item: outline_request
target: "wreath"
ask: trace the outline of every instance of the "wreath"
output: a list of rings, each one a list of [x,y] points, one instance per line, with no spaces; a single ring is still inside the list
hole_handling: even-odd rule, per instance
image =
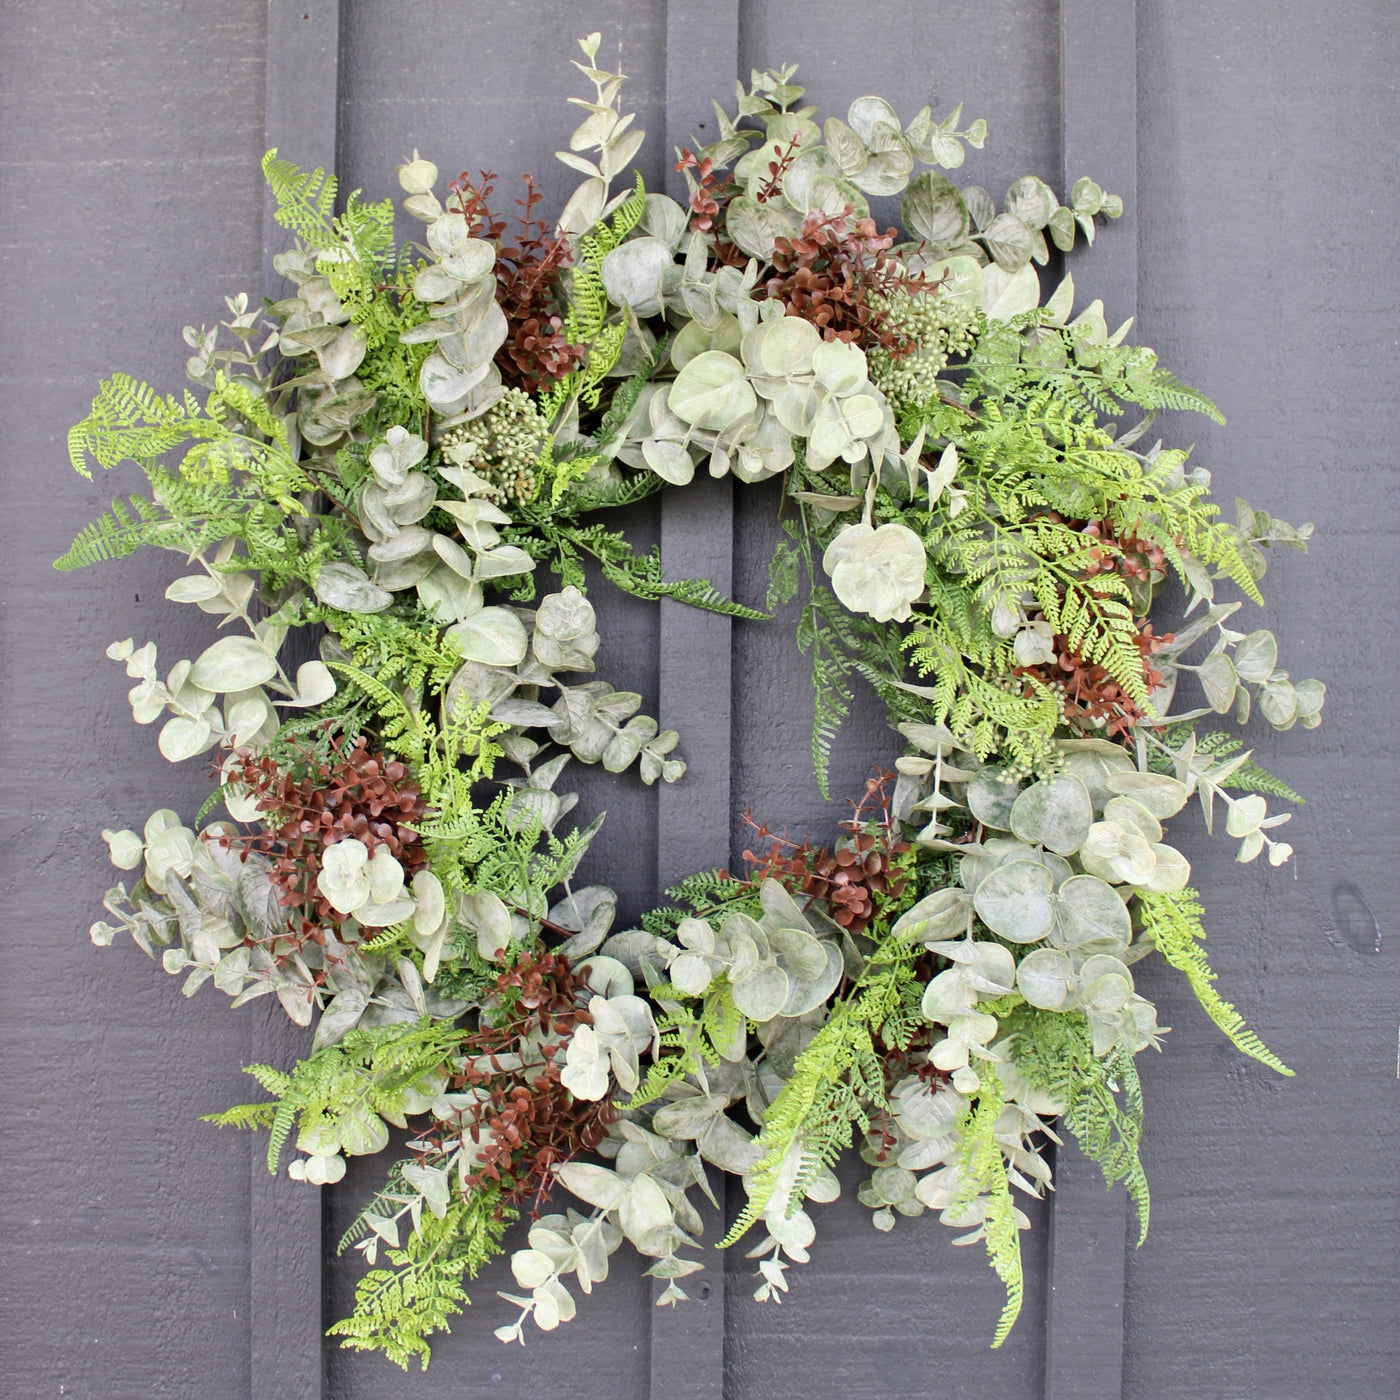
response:
[[[1147,435],[1157,409],[1219,412],[1086,305],[1067,275],[1043,302],[1038,269],[1121,213],[1121,200],[1081,178],[1063,203],[1034,175],[994,199],[947,178],[987,128],[865,97],[820,126],[790,68],[755,74],[709,146],[677,152],[690,208],[621,177],[642,143],[592,35],[577,66],[595,89],[561,159],[585,178],[552,225],[528,176],[515,230],[492,212],[493,175],[448,181],[415,152],[398,176],[427,242],[395,245],[393,201],[370,203],[269,153],[263,167],[294,246],[275,262],[296,293],[260,308],[238,295],[221,327],[184,330],[194,391],[171,397],[117,374],[69,436],[76,469],[136,462],[151,490],[116,502],[57,563],[64,570],[159,545],[188,561],[165,595],[217,619],[220,638],[160,674],[153,642],[108,648],[134,681],[131,707],[172,763],[209,756],[218,784],[192,825],[171,809],[105,838],[119,870],[93,941],[127,932],[192,994],[208,980],[238,1005],[269,994],[315,1039],[293,1071],[247,1066],[268,1097],[212,1116],[216,1124],[269,1129],[268,1166],[316,1186],[340,1180],[349,1156],[399,1148],[380,1189],[341,1240],[370,1266],[335,1336],[406,1366],[466,1301],[464,1287],[528,1214],[503,1341],[567,1322],[626,1238],[677,1303],[696,1270],[709,1166],[739,1178],[746,1202],[723,1243],[752,1242],[760,1299],[779,1298],[816,1235],[808,1205],[839,1193],[831,1165],[853,1145],[871,1170],[857,1194],[881,1232],[928,1210],[986,1249],[1007,1293],[993,1345],[1008,1335],[1022,1298],[1017,1191],[1039,1196],[1052,1182],[1044,1144],[1068,1132],[1149,1219],[1136,1056],[1164,1033],[1131,968],[1153,952],[1184,974],[1206,1010],[1241,1051],[1288,1073],[1214,988],[1188,865],[1161,825],[1195,796],[1249,860],[1288,861],[1269,802],[1300,800],[1223,727],[1258,710],[1275,728],[1319,724],[1325,686],[1281,671],[1269,631],[1234,631],[1222,584],[1257,603],[1268,548],[1310,535],[1242,502],[1223,520],[1206,471]],[[869,781],[831,845],[795,844],[758,825],[743,870],[695,873],[634,928],[614,930],[615,894],[577,879],[600,823],[573,825],[570,761],[677,783],[680,737],[592,672],[600,640],[584,565],[629,594],[759,619],[703,580],[668,581],[658,551],[637,552],[606,515],[700,472],[783,483],[767,608],[803,598],[796,642],[812,659],[814,776],[822,791],[854,684],[874,687],[904,751]],[[1186,589],[1185,620],[1162,635],[1146,617],[1169,576]],[[906,234],[876,226],[867,198],[896,196]],[[1206,703],[1169,714],[1177,678],[1190,672]],[[298,629],[320,648],[292,671],[279,658]]]

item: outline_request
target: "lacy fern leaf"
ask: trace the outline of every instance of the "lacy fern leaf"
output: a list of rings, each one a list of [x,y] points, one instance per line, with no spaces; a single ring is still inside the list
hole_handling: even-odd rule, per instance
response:
[[[1188,888],[1172,893],[1142,893],[1139,897],[1144,933],[1154,944],[1167,962],[1185,975],[1203,1009],[1238,1049],[1283,1075],[1292,1076],[1293,1072],[1248,1027],[1239,1012],[1214,989],[1217,974],[1210,968],[1200,942],[1206,935],[1201,923],[1203,909],[1195,890]]]

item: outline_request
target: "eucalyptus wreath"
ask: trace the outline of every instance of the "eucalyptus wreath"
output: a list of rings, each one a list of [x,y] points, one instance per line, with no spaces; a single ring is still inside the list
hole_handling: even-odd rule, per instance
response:
[[[1186,977],[1206,1010],[1240,1050],[1288,1074],[1215,989],[1189,866],[1162,828],[1194,795],[1211,830],[1220,814],[1241,860],[1288,861],[1277,804],[1301,800],[1230,733],[1256,710],[1275,728],[1319,724],[1325,687],[1280,670],[1274,636],[1230,627],[1276,544],[1304,548],[1308,534],[1240,501],[1222,518],[1207,471],[1149,434],[1157,410],[1218,411],[1077,295],[1069,274],[1042,300],[1041,269],[1121,213],[1121,201],[1085,177],[1061,200],[1034,175],[994,198],[948,178],[987,127],[863,97],[820,126],[790,68],[753,74],[707,147],[678,151],[689,208],[624,175],[643,140],[592,35],[582,42],[586,117],[558,157],[584,178],[552,224],[529,177],[516,228],[492,214],[493,176],[447,181],[416,151],[398,175],[424,241],[396,244],[392,201],[370,203],[269,153],[263,166],[293,246],[275,261],[294,294],[258,308],[236,295],[219,327],[184,330],[192,389],[168,397],[122,374],[108,380],[69,442],[76,469],[136,462],[150,490],[116,502],[57,562],[65,570],[156,545],[187,563],[165,596],[205,612],[219,639],[161,672],[153,643],[115,642],[134,713],[172,763],[206,758],[217,785],[192,823],[164,808],[135,830],[102,833],[123,872],[90,936],[104,945],[124,930],[192,994],[208,981],[239,1005],[269,994],[315,1038],[293,1071],[247,1065],[267,1097],[212,1116],[215,1123],[269,1130],[267,1165],[315,1187],[341,1179],[349,1156],[394,1150],[383,1184],[339,1243],[365,1257],[354,1314],[329,1329],[347,1345],[421,1362],[519,1216],[530,1218],[500,1339],[567,1322],[627,1239],[676,1304],[701,1263],[698,1192],[714,1200],[712,1168],[738,1178],[746,1202],[722,1244],[750,1243],[760,1299],[781,1298],[816,1237],[810,1206],[839,1194],[832,1164],[853,1145],[870,1171],[857,1193],[880,1232],[928,1211],[986,1250],[1007,1294],[993,1344],[1005,1338],[1022,1300],[1017,1195],[1051,1187],[1046,1145],[1070,1134],[1149,1219],[1136,1056],[1164,1034],[1132,968],[1154,952]],[[701,472],[783,485],[767,608],[802,598],[796,641],[812,662],[814,778],[822,790],[855,685],[870,685],[889,709],[893,771],[875,774],[828,845],[794,844],[758,826],[743,871],[697,872],[633,928],[615,929],[615,893],[578,879],[600,822],[573,823],[570,763],[680,782],[679,736],[594,672],[600,638],[585,569],[632,595],[762,619],[703,580],[668,581],[658,551],[638,552],[607,515]],[[1186,593],[1185,618],[1161,635],[1147,619],[1158,588],[1174,576]],[[878,228],[867,201],[897,195],[905,232]],[[1205,703],[1170,713],[1179,677],[1190,673]],[[293,631],[308,638],[300,666],[281,660]]]

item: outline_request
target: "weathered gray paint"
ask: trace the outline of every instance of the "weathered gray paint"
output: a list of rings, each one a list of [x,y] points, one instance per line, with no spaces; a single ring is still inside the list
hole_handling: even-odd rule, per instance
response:
[[[1283,1082],[1238,1060],[1168,969],[1141,972],[1173,1031],[1167,1055],[1144,1063],[1155,1223],[1146,1248],[1125,1252],[1122,1353],[1112,1290],[1122,1205],[1074,1190],[1032,1212],[1026,1314],[1002,1353],[984,1350],[998,1295],[978,1250],[955,1250],[934,1221],[904,1222],[880,1240],[850,1197],[822,1211],[815,1255],[782,1310],[754,1306],[745,1260],[701,1309],[653,1316],[650,1282],[626,1261],[561,1332],[508,1352],[490,1338],[508,1273],[494,1269],[425,1377],[326,1349],[329,1397],[715,1395],[765,1397],[1106,1395],[1115,1363],[1130,1400],[1394,1395],[1400,1387],[1395,1198],[1395,752],[1385,700],[1396,669],[1362,629],[1396,613],[1395,520],[1383,476],[1397,405],[1400,203],[1393,161],[1400,23],[1387,0],[1331,7],[1158,0],[1114,0],[851,7],[834,1],[658,4],[346,4],[336,73],[305,36],[336,4],[0,2],[0,302],[4,309],[0,632],[0,877],[6,1125],[0,1301],[0,1390],[18,1396],[277,1398],[319,1395],[314,1204],[257,1173],[258,1150],[195,1119],[246,1092],[237,1065],[295,1043],[205,991],[191,1003],[130,947],[99,953],[82,938],[107,878],[97,827],[138,823],[157,804],[198,805],[201,776],[171,771],[129,719],[122,673],[100,655],[115,630],[153,636],[171,658],[195,649],[198,623],[160,601],[171,564],[156,556],[62,578],[46,566],[121,480],[88,488],[65,467],[62,434],[110,367],[178,384],[181,322],[216,319],[223,291],[256,290],[265,253],[257,160],[267,137],[303,163],[326,159],[335,92],[341,173],[377,196],[415,144],[443,167],[495,168],[504,209],[518,170],[540,174],[555,206],[569,178],[550,158],[568,124],[564,67],[577,33],[622,34],[653,189],[672,179],[667,156],[710,115],[694,98],[735,51],[740,71],[794,58],[813,101],[836,112],[863,90],[989,117],[993,142],[963,172],[998,193],[1022,171],[1094,175],[1138,196],[1095,253],[1071,259],[1084,297],[1104,294],[1111,321],[1138,309],[1140,336],[1219,400],[1231,426],[1176,422],[1221,488],[1321,527],[1311,559],[1280,558],[1265,583],[1288,668],[1333,684],[1323,730],[1251,737],[1285,777],[1315,797],[1293,822],[1298,876],[1237,867],[1187,819],[1175,826],[1207,892],[1221,987],[1300,1074]],[[700,791],[693,802],[581,774],[583,806],[613,808],[596,867],[634,915],[679,867],[722,809],[823,836],[842,812],[815,793],[806,752],[810,699],[789,623],[724,625],[598,591],[606,647],[601,666],[682,727]],[[673,570],[704,572],[761,602],[777,497],[762,486],[639,509],[629,523],[640,542],[667,541]],[[853,715],[832,791],[851,791],[895,751],[872,704]],[[329,1241],[376,1175],[365,1166],[329,1198]],[[343,1313],[357,1268],[328,1263],[326,1317]],[[299,73],[265,45],[269,31],[313,54]],[[1077,1267],[1093,1277],[1047,1310],[1047,1286]],[[274,1344],[251,1345],[249,1312],[277,1324]],[[731,726],[707,693],[730,670]],[[1321,182],[1340,212],[1322,229],[1313,192]],[[683,33],[713,16],[728,48]],[[1369,614],[1351,601],[1363,575],[1378,600]],[[253,1200],[274,1222],[249,1233]],[[1078,1299],[1104,1296],[1108,1325]]]

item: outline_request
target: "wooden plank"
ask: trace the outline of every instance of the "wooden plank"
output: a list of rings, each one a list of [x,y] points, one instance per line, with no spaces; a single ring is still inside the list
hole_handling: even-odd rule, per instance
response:
[[[665,600],[661,601],[660,714],[663,724],[679,729],[689,772],[680,784],[663,788],[659,795],[658,884],[663,888],[695,870],[728,864],[730,825],[731,626],[729,619]],[[666,126],[667,192],[685,202],[684,178],[673,169],[675,147],[695,148],[714,138],[713,98],[728,102],[738,70],[738,0],[674,0],[667,13]],[[706,1270],[682,1282],[691,1300],[674,1308],[652,1309],[651,1400],[719,1400],[723,1393],[725,1326],[725,1273],[722,1257],[710,1247],[723,1235],[723,1211],[705,1202],[702,1207]],[[731,479],[700,479],[663,497],[660,545],[668,578],[705,577],[726,594],[732,586],[733,495]],[[711,1181],[723,1192],[724,1177],[712,1172]],[[653,1298],[665,1287],[663,1280],[653,1280]]]
[[[322,1312],[322,1201],[320,1191],[268,1172],[260,1145],[253,1151],[251,1202],[252,1226],[250,1274],[252,1357],[250,1394],[288,1400],[319,1400],[323,1393],[324,1351]],[[269,0],[267,18],[265,145],[303,168],[335,169],[340,11],[339,0]],[[308,1034],[292,1025],[279,1006],[269,1000],[254,1003],[253,1059],[288,1069],[308,1050]],[[290,236],[273,221],[273,202],[268,195],[264,210],[263,279],[265,294],[276,299],[287,287],[271,266],[274,255],[289,245]]]
[[[1135,0],[1063,0],[1061,11],[1062,173],[1065,196],[1076,179],[1087,174],[1124,201],[1124,215],[1105,230],[1091,257],[1092,282],[1087,277],[1078,301],[1102,297],[1111,329],[1137,312],[1137,109],[1136,64],[1137,25]],[[1045,1380],[1045,1400],[1121,1400],[1123,1372],[1123,1308],[1128,1216],[1126,1193],[1121,1185],[1106,1192],[1101,1171],[1069,1138],[1055,1153],[1055,1189],[1050,1201]]]

